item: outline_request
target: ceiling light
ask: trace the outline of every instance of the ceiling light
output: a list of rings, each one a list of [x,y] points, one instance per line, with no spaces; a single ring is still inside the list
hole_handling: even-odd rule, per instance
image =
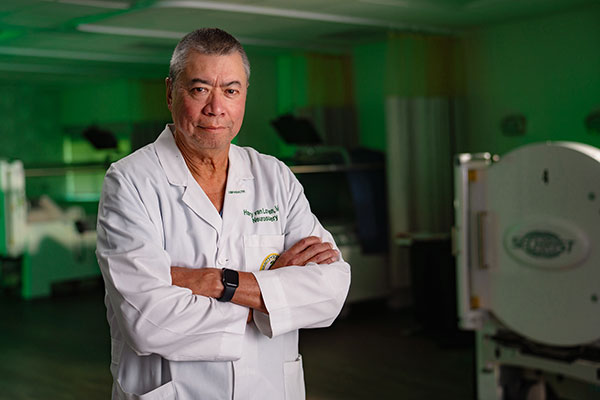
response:
[[[198,9],[240,13],[267,16],[281,17],[295,19],[335,23],[363,26],[371,26],[392,29],[422,31],[442,33],[450,33],[446,30],[442,29],[412,25],[377,19],[355,17],[343,15],[323,13],[286,8],[279,8],[241,4],[210,1],[186,0],[163,0],[154,4],[153,7],[166,8],[179,8]]]
[[[84,32],[99,33],[119,35],[129,36],[146,37],[170,39],[180,39],[187,33],[183,32],[179,32],[160,30],[132,28],[112,26],[93,24],[79,24],[76,29]]]
[[[160,57],[137,56],[106,53],[87,52],[81,51],[57,50],[30,48],[16,47],[0,46],[0,54],[20,56],[33,57],[82,60],[93,61],[115,62],[122,63],[143,63],[162,64],[166,62],[164,58]]]
[[[46,1],[50,1],[59,3],[68,4],[78,5],[91,7],[111,9],[129,9],[130,7],[129,2],[122,2],[102,0],[60,0],[56,1],[52,0],[44,0]]]
[[[76,29],[85,32],[140,37],[170,39],[180,40],[188,32],[180,32],[160,30],[120,27],[95,24],[79,24]],[[306,45],[303,43],[296,43],[291,41],[287,41],[267,39],[260,39],[249,37],[242,37],[238,36],[236,37],[243,45],[250,45],[272,47],[298,48],[319,50],[325,48],[317,45]]]

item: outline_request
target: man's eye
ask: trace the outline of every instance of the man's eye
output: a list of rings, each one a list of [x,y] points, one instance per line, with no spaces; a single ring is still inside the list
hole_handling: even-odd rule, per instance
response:
[[[231,95],[236,95],[238,92],[238,90],[234,89],[227,89],[226,92],[226,94]]]
[[[194,87],[196,88],[192,88],[192,92],[195,93],[202,93],[206,91],[206,88],[202,87]]]

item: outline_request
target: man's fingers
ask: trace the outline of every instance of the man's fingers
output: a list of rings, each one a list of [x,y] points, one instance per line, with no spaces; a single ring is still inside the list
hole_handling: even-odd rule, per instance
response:
[[[310,262],[314,262],[321,263],[327,259],[335,256],[335,251],[330,243],[319,243],[313,245],[309,247],[292,259],[294,265],[299,265],[303,266]]]
[[[332,244],[327,242],[323,243],[320,238],[313,236],[300,240],[289,249],[280,255],[276,262],[272,265],[270,269],[276,269],[282,267],[293,265],[300,266],[305,266],[307,263],[312,262],[319,264],[329,264],[338,260],[339,252],[333,248]]]
[[[324,251],[317,254],[305,262],[304,266],[305,265],[309,263],[324,264],[329,264],[336,261],[338,258],[338,251],[334,249],[330,249],[325,251]]]
[[[299,241],[293,245],[290,249],[286,250],[292,255],[292,257],[304,251],[311,246],[321,243],[321,239],[317,237],[313,236],[309,236],[309,237],[304,238]]]
[[[271,266],[270,270],[276,269],[282,267],[293,265],[305,265],[303,264],[298,264],[298,262],[302,261],[303,257],[299,255],[311,246],[321,243],[321,239],[317,237],[313,236],[309,236],[298,241],[290,248],[281,254],[275,263]]]

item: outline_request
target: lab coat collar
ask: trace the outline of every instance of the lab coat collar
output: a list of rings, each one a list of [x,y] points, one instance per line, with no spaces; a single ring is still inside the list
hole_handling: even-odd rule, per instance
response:
[[[175,142],[173,133],[174,127],[168,124],[155,143],[156,152],[169,183],[176,186],[183,186],[184,190],[182,196],[182,201],[201,218],[214,228],[219,236],[222,228],[222,219],[206,194],[194,179],[180,151]]]
[[[249,168],[250,163],[248,159],[248,155],[238,146],[231,144],[229,151],[228,179],[228,187],[230,182],[233,183],[237,183],[239,180],[254,179],[253,175]]]
[[[188,186],[188,181],[191,175],[180,151],[175,142],[173,134],[174,125],[167,125],[155,142],[155,147],[158,157],[170,184],[178,186]],[[229,151],[228,182],[235,183],[240,179],[255,179],[248,167],[248,162],[244,158],[243,151],[238,146],[231,144]]]
[[[247,153],[237,146],[231,145],[229,151],[229,157],[228,174],[223,209],[223,219],[218,213],[200,186],[195,181],[185,162],[181,153],[175,142],[171,126],[167,125],[155,142],[155,148],[162,167],[170,184],[185,187],[182,199],[185,204],[215,229],[220,239],[222,228],[232,229],[236,222],[228,215],[228,210],[232,211],[241,207],[247,199],[245,181],[254,179],[249,167],[250,164]]]
[[[161,165],[165,173],[170,184],[178,186],[187,186],[189,171],[181,153],[175,142],[170,124],[166,126],[155,142],[155,149]]]

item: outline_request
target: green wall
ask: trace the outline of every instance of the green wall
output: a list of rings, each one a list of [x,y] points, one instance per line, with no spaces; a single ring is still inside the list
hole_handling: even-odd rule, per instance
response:
[[[366,44],[355,47],[353,52],[354,70],[354,79],[359,130],[359,142],[361,146],[376,150],[385,151],[386,145],[385,108],[386,70],[386,56],[388,45],[386,41],[372,44]]]
[[[523,144],[548,140],[564,140],[579,141],[600,147],[600,135],[587,133],[583,120],[591,111],[600,108],[600,6],[593,6],[571,12],[474,29],[463,34],[464,47],[462,56],[465,64],[466,80],[466,131],[459,135],[459,150],[468,152],[487,151],[501,154]],[[527,117],[527,130],[524,136],[508,137],[501,134],[499,125],[502,118],[510,113],[521,113]]]
[[[136,80],[122,78],[84,84],[76,84],[66,85],[61,92],[61,103],[60,107],[61,123],[66,126],[85,126],[91,123],[130,123],[151,120],[161,120],[170,119],[170,114],[166,106],[165,93],[165,86],[162,76],[155,79]]]
[[[38,85],[30,83],[12,82],[0,82],[0,117],[2,121],[0,131],[0,158],[19,158],[25,163],[41,163],[59,160],[62,150],[62,140],[58,116],[60,108],[58,103],[60,88],[55,85]]]
[[[58,115],[60,110],[59,102],[60,94],[60,85],[46,83],[38,84],[30,82],[10,81],[0,81],[0,118],[2,122],[0,126],[0,158],[9,159],[21,159],[25,165],[38,164],[50,164],[62,161],[62,152],[63,142]],[[43,179],[33,179],[27,181],[27,191],[37,196],[42,193],[46,193],[54,197],[62,194],[65,189],[64,179],[52,177]]]
[[[248,56],[251,63],[251,76],[248,91],[244,122],[236,140],[237,145],[252,147],[263,153],[279,155],[284,144],[269,123],[278,115],[278,87],[277,83],[278,69],[277,65],[278,59],[278,53],[270,51],[263,51],[259,50],[248,51]]]

